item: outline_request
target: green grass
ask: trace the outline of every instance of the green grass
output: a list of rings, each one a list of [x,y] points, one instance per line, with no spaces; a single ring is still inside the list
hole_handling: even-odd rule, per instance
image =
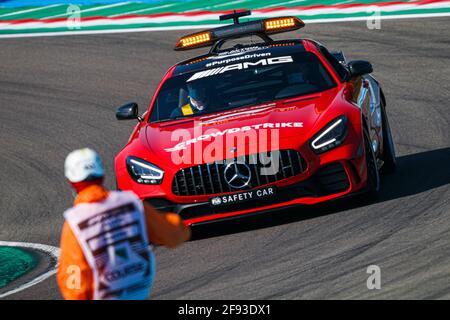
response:
[[[30,271],[35,268],[38,262],[37,257],[33,254],[27,251],[23,250],[19,248],[11,247],[4,247],[0,246],[0,288],[4,287],[11,282],[22,276]]]

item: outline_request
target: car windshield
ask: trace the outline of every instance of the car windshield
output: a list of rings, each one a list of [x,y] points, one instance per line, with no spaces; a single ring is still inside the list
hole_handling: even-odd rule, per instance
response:
[[[207,114],[253,105],[324,91],[337,85],[319,60],[314,54],[306,52],[282,56],[273,56],[266,54],[264,58],[243,61],[239,63],[225,64],[223,60],[211,60],[207,69],[183,74],[172,77],[163,84],[151,113],[150,122],[156,122]]]

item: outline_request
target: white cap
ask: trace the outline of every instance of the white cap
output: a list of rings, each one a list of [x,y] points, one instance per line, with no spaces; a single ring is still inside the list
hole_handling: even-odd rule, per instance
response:
[[[65,164],[65,175],[67,179],[71,182],[75,183],[83,181],[89,178],[99,178],[104,176],[104,170],[102,162],[100,157],[97,152],[93,150],[88,148],[79,149],[72,152],[66,157]]]

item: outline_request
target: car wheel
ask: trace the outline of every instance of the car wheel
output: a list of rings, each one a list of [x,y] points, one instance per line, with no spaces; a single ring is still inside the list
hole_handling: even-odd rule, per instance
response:
[[[382,124],[383,146],[383,152],[382,159],[383,161],[382,172],[387,174],[395,172],[396,166],[396,158],[394,144],[387,116],[385,106],[382,106]]]
[[[371,198],[376,198],[380,190],[380,185],[381,185],[379,171],[377,165],[377,160],[374,152],[371,145],[369,135],[366,129],[364,131],[365,157],[366,159],[367,173],[367,186],[368,196]]]

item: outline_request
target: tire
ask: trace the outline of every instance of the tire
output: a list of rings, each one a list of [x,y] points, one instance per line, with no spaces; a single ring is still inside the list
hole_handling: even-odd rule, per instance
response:
[[[364,128],[364,137],[365,155],[367,170],[367,195],[369,199],[375,199],[378,197],[381,187],[380,175],[379,171],[377,167],[377,160],[374,152],[371,145],[369,136],[368,132],[366,128]]]
[[[382,124],[383,146],[383,153],[382,158],[383,162],[382,171],[385,174],[389,174],[395,172],[396,168],[396,160],[395,149],[389,123],[386,112],[385,106],[383,103],[382,110]]]

